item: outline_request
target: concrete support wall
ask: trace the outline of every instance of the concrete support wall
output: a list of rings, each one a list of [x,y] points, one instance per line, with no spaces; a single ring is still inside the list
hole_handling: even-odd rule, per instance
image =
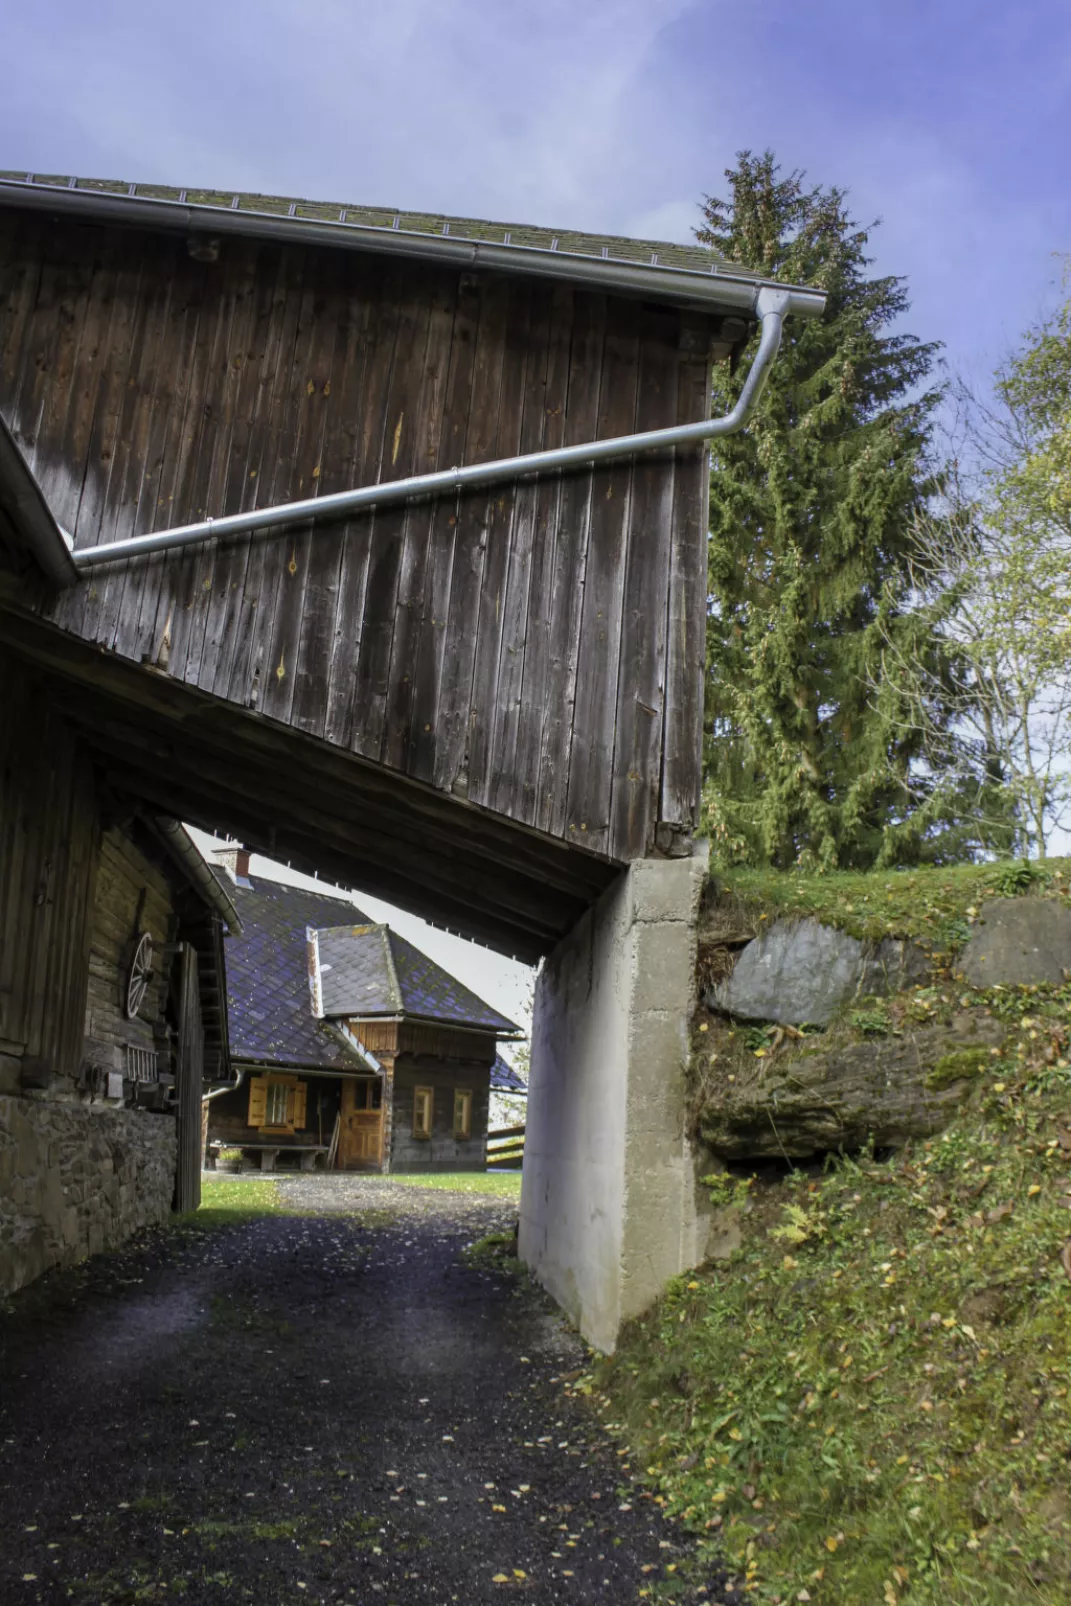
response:
[[[69,1265],[103,1249],[116,1246],[140,1228],[167,1220],[174,1194],[177,1146],[175,1118],[139,1111],[0,1096],[0,1292],[13,1292],[55,1265]]]
[[[536,987],[520,1231],[520,1255],[594,1346],[611,1352],[623,1322],[647,1309],[671,1277],[702,1259],[711,1218],[698,1196],[692,1147],[685,1134],[685,1077],[688,1025],[694,1003],[697,910],[707,859],[698,855],[688,860],[636,861],[548,957]]]

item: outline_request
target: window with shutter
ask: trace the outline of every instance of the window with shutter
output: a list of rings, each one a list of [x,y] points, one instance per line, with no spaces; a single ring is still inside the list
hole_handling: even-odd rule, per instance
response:
[[[265,1127],[280,1127],[288,1124],[290,1089],[285,1083],[270,1082],[267,1089]]]
[[[307,1087],[305,1083],[298,1082],[294,1089],[294,1097],[292,1117],[292,1126],[299,1131],[305,1127],[306,1119],[306,1103]]]
[[[455,1089],[454,1097],[453,1132],[455,1139],[468,1139],[471,1135],[472,1094],[470,1090],[464,1089]]]
[[[268,1082],[266,1077],[257,1077],[250,1082],[247,1122],[249,1126],[259,1128],[265,1124],[267,1093]]]
[[[417,1087],[414,1092],[414,1106],[412,1136],[419,1139],[430,1139],[432,1135],[433,1111],[433,1089],[425,1087]]]

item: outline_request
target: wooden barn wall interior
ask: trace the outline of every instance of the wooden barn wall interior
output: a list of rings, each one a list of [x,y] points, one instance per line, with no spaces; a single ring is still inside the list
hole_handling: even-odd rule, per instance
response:
[[[109,1051],[129,1046],[155,1053],[162,1049],[168,1006],[170,966],[157,958],[137,1018],[129,1019],[125,1011],[126,980],[136,936],[145,930],[151,935],[157,957],[176,934],[173,890],[168,880],[125,831],[110,823],[101,835],[91,925],[85,1052],[90,1059],[99,1059],[111,1069],[123,1070],[123,1057],[114,1058]],[[164,1052],[162,1069],[170,1074],[173,1070]]]
[[[705,451],[693,451],[411,505],[340,522],[209,545],[99,571],[45,610],[65,631],[217,699],[402,777],[618,864],[689,836],[699,801],[705,610]],[[9,209],[0,214],[0,403],[58,518],[82,547],[199,518],[469,462],[706,417],[717,319],[570,287],[335,251],[227,238],[216,262],[193,261],[182,237],[57,220]],[[608,879],[593,870],[576,874],[578,904]],[[556,910],[528,944],[542,952],[564,917]],[[252,720],[232,729],[228,741],[245,740]],[[511,944],[502,921],[489,940]],[[243,784],[256,814],[256,784]]]
[[[0,1093],[18,1093],[24,1071],[37,1061],[45,1077],[74,1085],[81,1063],[85,1022],[90,935],[99,822],[92,766],[36,679],[0,647],[0,916]]]

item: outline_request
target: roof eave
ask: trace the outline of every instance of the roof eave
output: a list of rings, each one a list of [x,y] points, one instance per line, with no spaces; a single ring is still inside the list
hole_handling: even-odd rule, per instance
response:
[[[5,420],[0,414],[0,503],[36,565],[50,583],[61,588],[72,586],[80,577],[70,555],[70,549],[60,528],[49,509],[43,493]]]
[[[775,281],[730,273],[713,263],[710,271],[640,264],[619,258],[595,258],[576,253],[523,245],[502,245],[455,236],[442,236],[358,223],[285,217],[252,209],[237,209],[0,179],[0,204],[24,206],[60,214],[187,233],[234,235],[379,253],[448,263],[458,267],[553,278],[711,311],[754,315],[759,291]],[[805,317],[821,315],[826,299],[823,292],[777,283],[791,297],[786,312]]]
[[[379,1012],[364,1012],[333,1010],[331,1016],[324,1018],[363,1021],[373,1021],[377,1023],[407,1023],[412,1022],[483,1035],[493,1034],[497,1040],[510,1041],[526,1038],[527,1034],[517,1024],[506,1021],[502,1028],[490,1023],[476,1023],[446,1018],[442,1016],[418,1014],[405,1009]]]
[[[170,817],[156,814],[146,814],[144,819],[205,904],[222,919],[231,933],[242,934],[242,924],[235,905],[183,825]]]

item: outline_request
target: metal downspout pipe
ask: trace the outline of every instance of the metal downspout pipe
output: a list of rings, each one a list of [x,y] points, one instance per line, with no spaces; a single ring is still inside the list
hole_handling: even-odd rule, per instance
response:
[[[516,480],[529,476],[576,468],[704,442],[737,432],[744,424],[761,393],[780,346],[784,317],[791,312],[821,311],[821,302],[812,297],[804,308],[798,293],[765,285],[756,293],[755,310],[762,324],[759,347],[738,400],[729,413],[715,419],[454,468],[226,516],[74,551],[71,555],[79,574],[107,564],[223,537],[257,533],[301,521],[343,516],[378,506]]]

